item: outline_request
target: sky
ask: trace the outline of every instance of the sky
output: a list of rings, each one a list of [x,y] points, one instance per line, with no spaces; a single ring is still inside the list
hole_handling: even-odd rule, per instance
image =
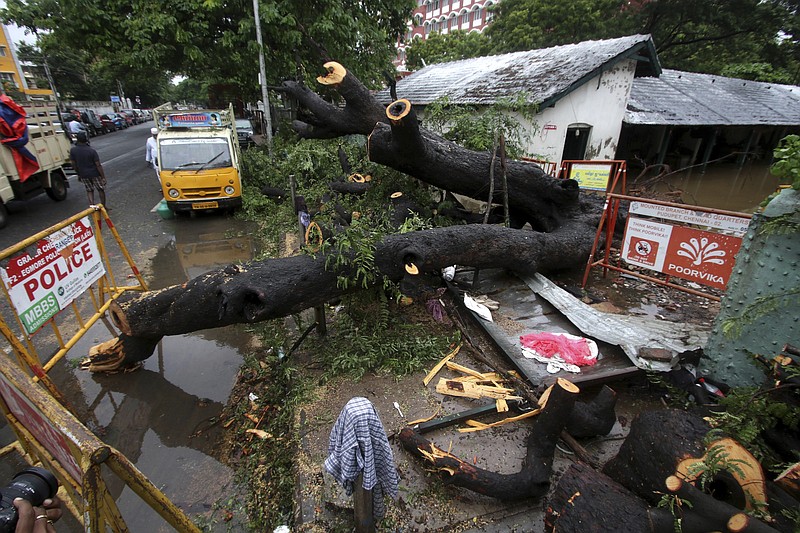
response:
[[[15,25],[5,25],[8,31],[9,36],[11,40],[14,44],[18,44],[22,42],[26,42],[31,44],[35,43],[35,39],[33,35],[29,34],[25,36],[24,30],[20,28]],[[0,0],[0,8],[5,8],[6,4],[5,0]]]

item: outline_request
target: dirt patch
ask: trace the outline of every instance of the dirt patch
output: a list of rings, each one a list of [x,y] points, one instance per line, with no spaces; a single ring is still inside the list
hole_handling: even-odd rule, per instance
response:
[[[291,446],[294,480],[294,531],[353,531],[353,501],[324,469],[330,432],[343,406],[353,397],[360,396],[368,399],[376,409],[389,439],[400,476],[400,498],[387,506],[387,514],[378,531],[481,531],[490,523],[493,530],[528,531],[543,530],[542,500],[515,503],[503,502],[446,484],[400,446],[396,434],[409,422],[434,416],[441,417],[476,407],[480,401],[444,396],[435,392],[436,379],[426,386],[422,382],[428,369],[401,378],[378,374],[368,374],[361,380],[341,378],[323,383],[324,369],[318,368],[313,354],[299,349],[292,357],[292,364],[301,370],[301,381],[312,384],[310,395],[294,410],[292,436],[286,436],[283,446]],[[585,291],[579,288],[582,272],[550,277],[588,303],[620,312],[648,314],[665,320],[710,326],[719,305],[704,298],[615,273],[605,276],[596,268]],[[527,424],[518,423],[473,433],[460,433],[455,425],[426,435],[438,446],[480,467],[501,473],[514,473],[522,468],[526,450]],[[627,433],[630,421],[642,410],[664,407],[660,392],[653,389],[644,378],[613,383],[620,398],[617,410],[617,424],[608,436],[580,442],[600,465],[613,456]],[[479,371],[511,370],[510,365],[481,332],[470,329],[455,362]],[[401,309],[404,320],[440,331],[444,326],[435,320],[423,301]],[[245,374],[232,399],[232,405],[246,403],[248,393],[265,394],[256,387],[252,377]],[[555,454],[554,481],[571,463],[575,456],[564,443]],[[241,425],[239,431],[231,433],[230,452],[241,456]],[[498,312],[496,318],[514,328],[514,320]],[[443,369],[437,377],[458,377],[453,371]],[[492,415],[480,420],[489,423],[502,415]],[[453,323],[447,326],[455,332],[458,326]],[[445,308],[451,308],[445,296]],[[393,406],[396,401],[401,413]]]

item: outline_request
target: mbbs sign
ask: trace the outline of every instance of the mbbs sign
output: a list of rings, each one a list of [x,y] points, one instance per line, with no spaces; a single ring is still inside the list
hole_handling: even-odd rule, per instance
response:
[[[723,230],[725,233],[674,224],[633,216],[628,218],[624,239],[622,257],[627,263],[720,289],[725,289],[734,265],[735,257],[741,245],[742,236],[747,227],[748,218],[714,214],[634,202],[630,211],[631,215],[642,214],[694,224],[700,224],[706,228]]]
[[[106,273],[89,218],[84,218],[46,237],[38,242],[35,256],[24,253],[10,259],[5,269],[0,267],[0,275],[16,310],[28,334],[32,334],[60,311],[65,308],[96,281]]]

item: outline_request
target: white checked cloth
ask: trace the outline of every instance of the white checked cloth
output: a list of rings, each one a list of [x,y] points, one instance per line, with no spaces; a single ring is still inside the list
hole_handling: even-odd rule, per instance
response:
[[[325,462],[325,468],[345,490],[348,496],[352,495],[355,481],[360,472],[363,472],[363,489],[373,491],[373,515],[377,520],[385,515],[384,494],[396,499],[398,495],[398,476],[389,442],[376,410],[368,399],[361,397],[353,397],[343,408],[331,432],[328,450],[329,455]]]

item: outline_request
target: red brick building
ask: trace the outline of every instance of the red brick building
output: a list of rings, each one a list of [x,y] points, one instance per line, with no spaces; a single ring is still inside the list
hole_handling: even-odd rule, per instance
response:
[[[425,39],[432,33],[446,34],[456,30],[482,32],[490,22],[491,16],[488,11],[488,7],[499,2],[501,0],[418,0],[412,16],[412,20],[408,22],[408,29],[405,35],[398,43],[398,55],[394,63],[398,71],[405,72],[405,48],[411,44],[414,39]]]

